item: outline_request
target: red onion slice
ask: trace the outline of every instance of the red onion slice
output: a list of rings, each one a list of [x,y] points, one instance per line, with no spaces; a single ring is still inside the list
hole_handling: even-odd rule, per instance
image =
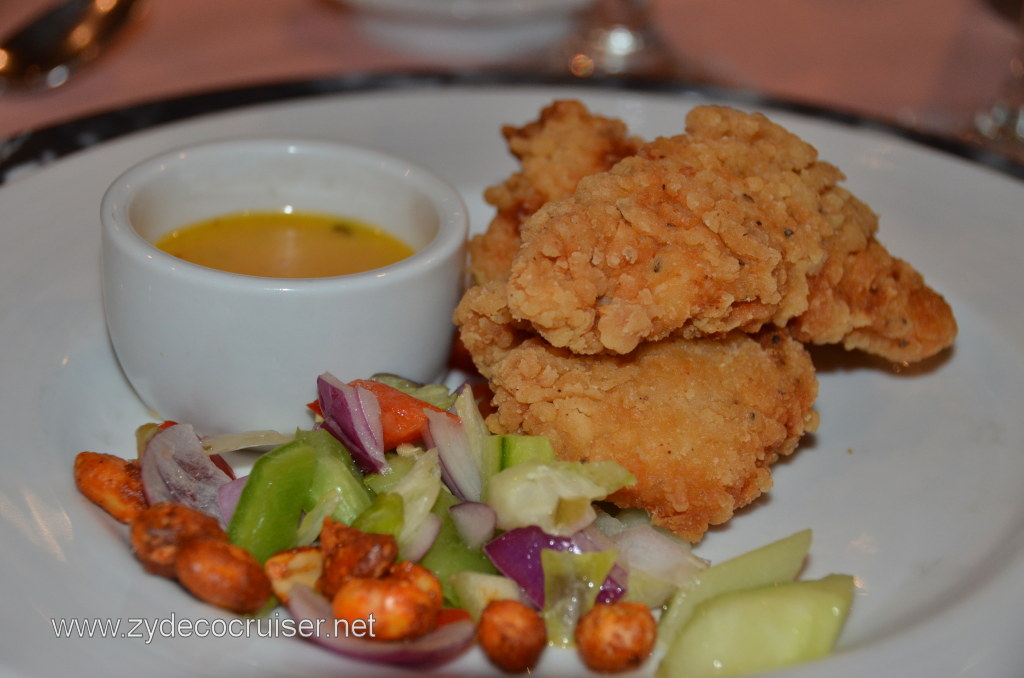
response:
[[[433,544],[439,534],[442,523],[441,517],[433,513],[429,513],[422,521],[412,537],[402,545],[402,559],[418,562],[423,557]]]
[[[479,548],[493,538],[496,529],[497,515],[493,508],[484,503],[467,501],[451,506],[449,512],[458,533],[463,542],[472,549]]]
[[[366,389],[347,385],[328,372],[317,377],[318,399],[324,418],[322,426],[347,447],[359,465],[367,472],[380,473],[389,468],[384,455],[380,406],[375,395]]]
[[[233,479],[218,488],[218,504],[222,521],[225,526],[229,523],[236,507],[247,480],[248,476]]]
[[[222,518],[217,495],[221,486],[231,481],[231,477],[214,463],[204,449],[199,438],[190,424],[176,424],[160,430],[146,444],[141,459],[141,473],[144,492],[149,503],[166,502],[179,503],[218,518]]]
[[[543,607],[545,597],[544,590],[544,576],[541,559],[541,550],[548,549],[581,553],[603,550],[588,536],[582,533],[567,537],[550,535],[535,525],[509,530],[486,544],[483,549],[498,570],[518,583],[529,601],[539,609]],[[600,602],[614,602],[624,594],[627,573],[617,565],[603,583],[597,598]]]
[[[289,594],[288,609],[296,624],[296,628],[304,638],[332,652],[350,659],[383,664],[428,668],[435,667],[453,660],[459,656],[473,644],[476,632],[475,625],[468,619],[447,624],[422,637],[406,641],[382,641],[340,633],[336,635],[330,603],[306,585],[296,584]]]
[[[676,538],[661,533],[650,525],[635,525],[624,530],[611,537],[620,555],[620,561],[625,563],[630,569],[642,571],[660,580],[682,587],[690,585],[699,572],[708,566],[708,562],[692,553],[689,545]]]
[[[460,499],[478,502],[482,496],[483,482],[480,469],[471,451],[468,439],[461,423],[445,413],[425,410],[429,422],[424,436],[428,446],[437,449],[440,459],[444,484]]]

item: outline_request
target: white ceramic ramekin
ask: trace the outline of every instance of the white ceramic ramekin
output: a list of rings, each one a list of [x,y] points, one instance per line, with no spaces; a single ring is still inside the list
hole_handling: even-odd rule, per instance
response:
[[[161,418],[192,423],[202,435],[257,429],[287,430],[312,424],[304,404],[315,399],[316,376],[327,370],[346,381],[386,370],[419,381],[434,380],[444,373],[453,334],[451,314],[461,292],[468,219],[464,203],[455,189],[424,167],[374,150],[318,140],[284,139],[240,139],[202,144],[165,153],[130,168],[111,185],[102,201],[103,302],[110,338],[121,367],[140,397]],[[369,272],[328,278],[282,279],[233,274],[188,263],[159,250],[152,243],[172,229],[222,214],[248,210],[288,210],[351,216],[385,228],[412,245],[418,252],[404,261]]]

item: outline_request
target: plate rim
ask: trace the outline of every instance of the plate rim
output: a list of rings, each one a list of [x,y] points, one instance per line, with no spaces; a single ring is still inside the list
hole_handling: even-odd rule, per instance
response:
[[[428,71],[361,73],[319,78],[289,79],[266,83],[171,96],[109,109],[19,133],[0,141],[0,188],[20,176],[80,151],[138,132],[206,115],[266,104],[348,94],[360,94],[406,89],[468,89],[490,87],[524,88],[533,87],[563,87],[658,94],[697,95],[740,106],[761,107],[819,119],[845,126],[886,133],[1024,182],[1024,165],[1000,153],[973,145],[963,140],[918,130],[876,117],[801,101],[770,96],[753,91],[698,82],[609,77],[582,79],[565,76],[539,76],[535,74]]]

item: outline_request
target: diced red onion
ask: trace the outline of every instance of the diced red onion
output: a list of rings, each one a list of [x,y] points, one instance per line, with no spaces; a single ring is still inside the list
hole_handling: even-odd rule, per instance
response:
[[[473,644],[476,633],[475,625],[469,620],[463,620],[444,625],[424,636],[406,641],[382,641],[340,632],[335,634],[331,605],[326,599],[305,585],[296,584],[289,594],[288,609],[301,636],[330,651],[350,659],[376,663],[421,668],[437,667],[458,657]]]
[[[493,538],[496,529],[497,515],[493,508],[485,503],[479,502],[466,501],[449,507],[449,512],[461,540],[468,546],[474,549],[479,548]]]
[[[233,479],[219,487],[217,496],[222,522],[226,525],[229,523],[236,507],[247,480],[248,476]]]
[[[428,410],[424,410],[428,420],[425,440],[429,446],[437,449],[441,465],[443,482],[460,499],[472,501],[480,501],[483,483],[479,467],[471,452],[468,440],[460,422],[445,413]]]
[[[348,448],[356,461],[366,472],[380,473],[389,468],[383,450],[383,435],[379,402],[373,393],[361,387],[353,387],[342,382],[329,372],[317,377],[318,399],[324,418],[322,426]]]
[[[660,580],[682,587],[689,585],[700,571],[707,567],[708,562],[693,554],[688,544],[662,533],[648,525],[635,525],[610,537],[619,553],[620,559],[631,570],[640,570]]]
[[[486,544],[483,549],[498,570],[518,583],[529,601],[538,609],[544,606],[544,576],[541,559],[541,550],[548,549],[578,553],[601,551],[591,538],[581,533],[568,537],[550,535],[535,525],[509,530]],[[614,568],[602,585],[597,598],[599,602],[613,602],[621,597],[625,591],[626,573],[622,568]]]
[[[218,495],[221,486],[231,481],[231,477],[214,463],[203,448],[200,440],[191,425],[177,424],[160,430],[146,444],[141,459],[141,474],[144,492],[150,504],[167,501],[181,504],[221,519]]]
[[[441,517],[433,513],[428,513],[416,530],[412,538],[404,543],[401,554],[403,559],[417,562],[423,557],[433,544],[440,530],[442,523]]]

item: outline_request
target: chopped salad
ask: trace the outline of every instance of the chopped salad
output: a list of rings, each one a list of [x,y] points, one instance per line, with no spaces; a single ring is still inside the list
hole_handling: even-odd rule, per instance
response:
[[[713,566],[692,552],[690,545],[656,526],[642,510],[616,508],[604,500],[636,479],[617,462],[561,462],[546,437],[490,434],[469,383],[453,391],[440,384],[416,384],[389,374],[345,383],[327,372],[317,379],[313,426],[287,435],[265,430],[202,438],[188,423],[151,423],[139,427],[137,459],[83,451],[75,460],[75,482],[83,494],[130,527],[133,551],[149,572],[175,579],[200,600],[242,614],[264,614],[282,603],[307,639],[350,659],[429,668],[457,659],[476,642],[495,666],[510,673],[533,669],[547,647],[575,648],[586,667],[615,673],[652,663],[658,676],[744,675],[825,656],[833,649],[850,608],[855,582],[847,574],[796,582],[811,542],[807,530]],[[263,450],[247,474],[238,478],[222,454],[251,447]]]

